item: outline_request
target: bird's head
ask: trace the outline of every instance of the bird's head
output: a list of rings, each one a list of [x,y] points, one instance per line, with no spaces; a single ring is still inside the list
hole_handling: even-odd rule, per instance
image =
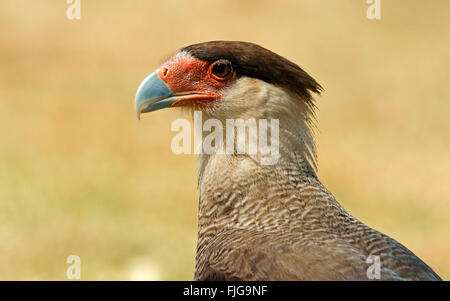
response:
[[[271,122],[277,119],[279,127],[279,137],[275,134],[278,143],[272,144],[273,149],[288,161],[299,161],[298,156],[316,167],[316,153],[311,127],[315,107],[311,93],[320,93],[322,87],[299,66],[284,58],[260,46],[248,42],[226,41],[213,41],[192,45],[179,50],[174,56],[160,66],[143,81],[138,89],[135,100],[135,109],[139,119],[140,114],[170,107],[186,108],[192,112],[201,110],[203,122],[213,119],[219,120],[223,126],[230,120],[239,121],[246,120],[260,122],[264,119]],[[256,145],[256,140],[248,139],[237,143],[249,149],[250,145]]]
[[[139,119],[140,114],[170,107],[182,107],[201,111],[209,117],[224,120],[228,118],[279,118],[286,113],[297,113],[307,117],[314,107],[311,92],[320,93],[321,87],[317,82],[297,65],[286,59],[262,47],[248,42],[228,41],[212,41],[189,46],[182,49],[148,76],[141,84],[137,92],[135,100],[135,109]]]

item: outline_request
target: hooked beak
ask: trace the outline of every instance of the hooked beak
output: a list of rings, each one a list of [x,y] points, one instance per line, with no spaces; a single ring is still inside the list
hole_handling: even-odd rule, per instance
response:
[[[162,81],[156,72],[153,72],[143,80],[138,89],[136,94],[135,101],[135,109],[138,119],[140,119],[140,114],[153,111],[171,106],[176,99],[175,95],[170,90],[166,84]]]

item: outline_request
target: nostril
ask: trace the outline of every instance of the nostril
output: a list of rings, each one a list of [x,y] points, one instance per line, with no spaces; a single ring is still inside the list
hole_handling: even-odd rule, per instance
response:
[[[161,75],[162,77],[166,77],[168,73],[169,70],[167,69],[169,68],[163,67],[161,69]]]

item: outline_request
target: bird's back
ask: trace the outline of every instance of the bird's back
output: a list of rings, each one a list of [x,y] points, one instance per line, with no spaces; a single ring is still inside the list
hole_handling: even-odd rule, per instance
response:
[[[367,270],[378,256],[380,265],[379,274],[381,280],[440,280],[439,276],[421,260],[405,247],[393,239],[367,226],[352,216],[338,203],[330,192],[314,177],[296,177],[296,173],[276,176],[276,185],[272,182],[275,172],[271,175],[265,175],[261,172],[253,177],[240,177],[228,178],[219,176],[206,180],[207,184],[203,185],[200,203],[199,237],[195,279],[200,280],[370,280]],[[241,193],[243,187],[246,187],[245,193]]]

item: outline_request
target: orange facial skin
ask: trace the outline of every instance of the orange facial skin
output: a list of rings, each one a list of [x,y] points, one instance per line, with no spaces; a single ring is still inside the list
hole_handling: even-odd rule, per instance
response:
[[[158,75],[166,84],[172,93],[177,96],[177,100],[172,103],[171,107],[184,106],[196,107],[210,104],[212,102],[219,99],[222,96],[221,91],[236,79],[236,75],[234,71],[230,75],[225,78],[218,77],[212,73],[214,63],[193,58],[176,57],[161,65],[156,71]]]

